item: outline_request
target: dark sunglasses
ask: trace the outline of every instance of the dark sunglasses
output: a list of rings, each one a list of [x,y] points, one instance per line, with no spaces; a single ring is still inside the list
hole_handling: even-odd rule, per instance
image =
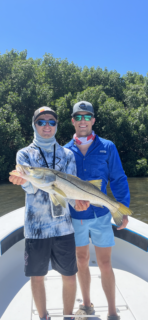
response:
[[[76,121],[81,121],[82,119],[83,117],[85,121],[90,121],[92,117],[92,115],[87,114],[83,115],[77,114],[78,115],[74,115],[73,117],[75,120]]]
[[[47,122],[49,126],[54,126],[58,123],[56,121],[51,119],[52,120],[44,120],[40,119],[35,123],[39,126],[46,126]]]

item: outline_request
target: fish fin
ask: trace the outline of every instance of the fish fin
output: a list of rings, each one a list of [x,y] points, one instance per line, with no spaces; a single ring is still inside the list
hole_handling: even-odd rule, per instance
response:
[[[101,190],[102,183],[102,179],[98,180],[93,180],[89,181],[89,182]]]
[[[105,208],[101,205],[98,205],[98,204],[91,203],[91,205],[98,207]]]
[[[57,187],[53,185],[52,184],[52,189],[59,194],[65,198],[67,197],[65,193],[60,189]]]
[[[63,207],[66,208],[66,203],[64,198],[58,194],[54,195],[54,196],[59,204]]]
[[[119,207],[116,212],[112,213],[110,209],[110,211],[116,224],[119,226],[122,225],[123,217],[123,215],[132,215],[132,211],[124,205],[120,203],[118,203],[119,205]]]
[[[118,210],[124,215],[132,215],[133,212],[127,207],[123,204],[119,202],[117,203],[120,205]]]
[[[55,195],[49,193],[51,199],[55,206],[57,206],[59,203],[56,198]]]
[[[65,177],[63,178],[67,179],[67,173],[62,173],[64,172],[57,171],[57,175],[62,178]],[[78,180],[82,180],[76,176],[69,174],[68,173],[68,177],[72,177]]]
[[[70,176],[78,180],[82,180],[76,176],[69,174],[67,175]]]

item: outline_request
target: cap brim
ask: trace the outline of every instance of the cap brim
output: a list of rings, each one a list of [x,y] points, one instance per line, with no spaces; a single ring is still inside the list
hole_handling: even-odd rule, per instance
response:
[[[55,113],[51,111],[47,111],[49,110],[45,111],[47,110],[44,111],[39,113],[34,119],[34,121],[40,116],[44,114],[50,114],[54,116],[56,120],[57,118],[57,117],[56,113]]]
[[[94,115],[94,113],[86,110],[79,110],[81,111],[76,111],[76,112],[71,114],[71,116],[72,116],[78,113],[79,112],[81,112],[86,111],[86,112],[91,114]]]

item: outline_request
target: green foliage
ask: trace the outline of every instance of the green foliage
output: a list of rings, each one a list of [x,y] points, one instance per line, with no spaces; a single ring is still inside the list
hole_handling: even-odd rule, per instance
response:
[[[57,139],[62,146],[71,139],[74,133],[74,128],[71,122],[71,115],[73,106],[77,101],[84,100],[90,101],[94,105],[96,121],[94,127],[95,132],[102,137],[113,141],[116,145],[119,152],[124,169],[127,176],[148,176],[147,162],[148,158],[148,77],[144,77],[135,72],[128,72],[125,76],[121,77],[117,71],[109,71],[105,69],[91,67],[90,70],[87,66],[82,69],[73,63],[70,63],[66,60],[56,59],[50,54],[46,53],[43,59],[27,59],[27,51],[18,52],[13,50],[0,56],[0,181],[8,178],[9,171],[13,169],[15,165],[16,152],[21,148],[27,145],[32,141],[33,134],[32,129],[32,117],[35,110],[41,106],[47,105],[53,108],[58,113],[58,126]]]
[[[56,103],[56,110],[58,117],[58,128],[56,137],[57,139],[60,143],[62,145],[66,144],[72,137],[72,136],[74,133],[74,128],[71,122],[72,104],[72,95],[70,92],[69,94],[64,96],[64,97],[57,100]]]
[[[4,107],[0,109],[0,176],[1,180],[8,178],[9,174],[9,173],[15,166],[16,152],[21,148],[25,146],[25,139],[22,137],[21,132],[21,128],[16,115],[13,111],[12,113],[12,108],[8,105],[4,105]]]
[[[148,170],[147,159],[143,158],[141,160],[137,160],[138,165],[137,163],[136,168],[139,176],[144,176],[148,175]]]

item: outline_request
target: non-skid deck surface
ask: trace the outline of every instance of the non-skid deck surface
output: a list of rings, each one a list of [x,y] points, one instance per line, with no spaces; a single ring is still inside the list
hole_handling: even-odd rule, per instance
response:
[[[52,320],[63,320],[62,314],[63,310],[62,295],[62,282],[61,277],[58,273],[54,271],[50,271],[46,277],[45,281],[47,298],[47,310],[51,316]],[[95,267],[91,267],[91,300],[95,307],[95,317],[88,318],[91,320],[103,320],[107,319],[107,304],[105,296],[101,285],[101,281],[99,269]],[[134,316],[133,311],[129,309],[130,306],[120,291],[117,284],[116,289],[116,305],[117,311],[121,318],[121,320],[130,320],[139,319]],[[77,289],[76,300],[74,308],[74,313],[76,312],[80,303],[82,303],[82,297],[80,289],[78,282],[77,283]],[[32,320],[37,320],[39,319],[37,311],[33,301],[32,316]],[[57,317],[56,315],[61,315],[61,317]]]
[[[145,281],[125,271],[114,269],[115,276],[116,280],[116,307],[121,320],[148,320],[148,282]],[[14,298],[9,305],[5,312],[2,316],[1,320],[39,320],[36,308],[32,298],[30,282],[29,280],[21,289]],[[47,308],[52,320],[63,320],[62,284],[61,275],[51,269],[48,273],[45,279],[46,290],[47,298]],[[90,267],[91,275],[91,300],[95,307],[95,317],[88,318],[91,320],[107,320],[107,304],[106,300],[101,284],[100,272],[98,267]],[[79,284],[77,284],[77,289],[76,300],[74,310],[76,312],[80,303],[82,303],[82,297],[80,289]],[[56,316],[60,314],[60,317]]]

